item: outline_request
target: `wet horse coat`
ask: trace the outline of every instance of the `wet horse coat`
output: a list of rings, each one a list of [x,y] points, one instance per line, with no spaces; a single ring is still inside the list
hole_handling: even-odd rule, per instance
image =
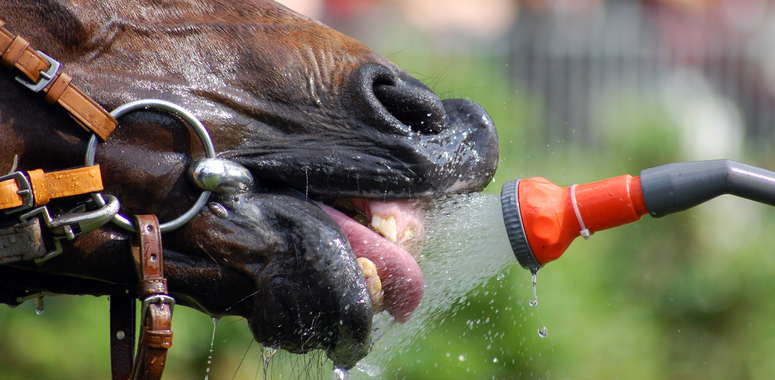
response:
[[[109,111],[129,101],[147,98],[164,99],[191,109],[209,130],[219,156],[239,162],[250,170],[258,183],[252,192],[212,197],[211,204],[181,229],[164,235],[165,272],[176,301],[212,315],[237,315],[246,317],[258,342],[298,353],[321,348],[339,366],[349,367],[367,354],[373,309],[364,276],[355,259],[361,254],[348,239],[350,231],[316,203],[348,198],[385,200],[428,199],[452,192],[479,191],[491,180],[498,158],[497,139],[491,119],[481,107],[466,100],[440,100],[427,87],[360,43],[270,1],[229,1],[119,2],[48,0],[1,0],[0,13],[8,28],[30,40],[34,47],[59,60],[76,85]],[[125,115],[110,140],[98,147],[96,161],[101,164],[106,193],[119,197],[122,215],[156,214],[162,222],[176,217],[192,205],[199,192],[187,179],[186,170],[194,159],[204,155],[197,137],[178,118],[167,113],[150,110]],[[65,244],[64,252],[41,267],[29,262],[0,267],[0,302],[15,304],[18,296],[41,290],[70,294],[109,294],[136,286],[136,279],[129,249],[132,234],[108,225]],[[88,135],[62,112],[14,81],[11,72],[0,73],[0,172],[9,172],[17,156],[19,170],[43,169],[53,171],[82,165]],[[386,288],[387,308],[401,319],[409,317],[408,297]],[[63,199],[50,203],[52,214],[71,208],[79,199]],[[377,270],[386,273],[392,263],[386,259]],[[413,289],[404,283],[395,289]]]

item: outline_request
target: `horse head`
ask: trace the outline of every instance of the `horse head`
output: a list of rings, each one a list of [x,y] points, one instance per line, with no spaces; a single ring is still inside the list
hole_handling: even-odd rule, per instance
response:
[[[423,233],[416,203],[451,193],[479,191],[491,181],[498,159],[497,136],[491,119],[479,105],[462,99],[440,100],[429,88],[357,41],[268,0],[222,2],[199,0],[121,2],[50,0],[1,0],[0,11],[7,28],[31,41],[36,48],[59,60],[78,86],[108,111],[137,99],[164,99],[189,109],[208,129],[218,156],[246,167],[256,182],[251,190],[212,195],[209,204],[184,226],[163,236],[165,271],[171,293],[177,302],[214,316],[237,315],[246,318],[257,342],[298,353],[321,348],[337,366],[350,367],[368,353],[372,316],[383,308],[401,322],[408,319],[422,297],[422,275],[412,254],[419,251]],[[192,184],[187,170],[205,152],[197,136],[173,113],[149,109],[123,115],[113,135],[96,149],[96,162],[101,165],[105,193],[118,197],[123,215],[156,214],[162,222],[177,217],[194,203],[201,190]],[[26,290],[39,290],[75,294],[110,294],[118,288],[136,286],[137,280],[129,251],[132,234],[110,224],[63,243],[64,252],[40,266],[26,262],[3,266],[0,300],[11,305]],[[82,166],[89,136],[63,112],[15,82],[10,72],[0,75],[0,170],[7,173],[16,157],[19,170],[54,170]],[[80,199],[60,199],[49,204],[53,213],[65,211]],[[385,238],[355,220],[371,223]]]

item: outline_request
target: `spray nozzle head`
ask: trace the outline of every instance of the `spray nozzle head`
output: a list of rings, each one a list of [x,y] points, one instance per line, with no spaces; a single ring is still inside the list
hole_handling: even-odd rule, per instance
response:
[[[542,266],[537,260],[532,251],[526,237],[519,206],[518,190],[520,179],[508,182],[502,186],[501,200],[504,222],[511,247],[518,261],[522,267],[536,273]]]
[[[647,212],[643,198],[639,178],[625,175],[593,183],[563,188],[539,177],[512,181],[505,184],[502,190],[501,199],[504,221],[509,239],[515,255],[521,266],[534,272],[549,262],[557,259],[564,253],[575,238],[582,235],[586,237],[595,232],[635,221]]]

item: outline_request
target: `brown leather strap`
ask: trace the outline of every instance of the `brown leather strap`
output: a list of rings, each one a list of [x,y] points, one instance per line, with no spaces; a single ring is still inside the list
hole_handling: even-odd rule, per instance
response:
[[[26,172],[34,198],[34,206],[38,207],[47,204],[51,199],[91,193],[101,191],[103,187],[99,165],[46,173],[39,169]],[[21,188],[15,177],[0,182],[0,210],[21,206],[24,202],[25,194],[19,194]]]
[[[45,99],[51,103],[59,103],[73,118],[77,123],[87,130],[97,134],[104,142],[119,123],[103,108],[69,82],[73,79],[67,74],[59,74],[43,90],[47,95]],[[0,63],[10,69],[16,69],[32,83],[38,83],[42,78],[41,72],[46,73],[51,67],[51,63],[30,47],[30,43],[20,36],[15,36],[3,27],[4,22],[0,19]],[[54,94],[49,95],[53,90]]]
[[[111,362],[112,380],[129,380],[130,378],[134,360],[135,322],[136,299],[127,293],[119,293],[111,295],[110,300],[110,332]]]
[[[131,377],[132,380],[156,380],[161,378],[166,358],[167,351],[172,345],[171,319],[174,302],[167,294],[166,280],[163,273],[163,260],[161,244],[161,234],[157,218],[153,215],[142,215],[133,217],[139,238],[133,242],[133,252],[139,275],[138,294],[143,303],[142,324],[140,333],[138,351]]]

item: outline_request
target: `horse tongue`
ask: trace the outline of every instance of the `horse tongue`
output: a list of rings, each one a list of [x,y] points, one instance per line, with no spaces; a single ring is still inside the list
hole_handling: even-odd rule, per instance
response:
[[[342,228],[345,233],[356,256],[369,259],[376,265],[378,274],[382,282],[386,309],[396,320],[402,323],[408,321],[422,298],[424,283],[422,272],[414,258],[405,250],[394,243],[335,209],[319,203],[321,208],[331,216]]]

